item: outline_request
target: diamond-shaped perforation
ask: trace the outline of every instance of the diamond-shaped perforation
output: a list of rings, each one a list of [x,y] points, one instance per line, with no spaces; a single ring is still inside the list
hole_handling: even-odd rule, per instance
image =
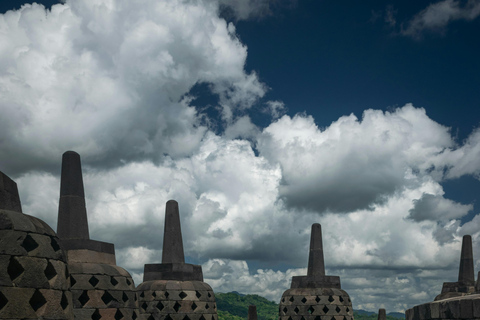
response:
[[[137,319],[137,315],[135,311],[133,311],[132,318],[132,320],[136,320]]]
[[[339,296],[339,301],[341,302],[345,301],[344,300],[342,296]]]
[[[314,306],[310,306],[307,311],[308,311],[310,315],[311,314],[316,310],[312,307]]]
[[[104,302],[106,306],[107,305],[111,302],[115,300],[116,302],[116,299],[107,291],[105,291],[101,298],[103,302]]]
[[[91,315],[92,320],[100,320],[101,318],[101,316],[98,309],[92,314],[92,317]]]
[[[333,317],[332,315],[331,320],[336,320],[334,316]]]
[[[63,310],[65,310],[68,306],[68,300],[64,292],[63,291],[62,296],[60,304]]]
[[[40,308],[47,302],[46,300],[40,291],[37,288],[29,301],[29,303],[32,308],[35,312]]]
[[[123,318],[123,314],[121,313],[120,309],[117,309],[117,310],[114,317],[116,319],[114,320],[119,320]]]
[[[320,300],[319,296],[316,296],[315,300],[318,304],[319,303],[321,299]]]
[[[21,245],[27,252],[30,252],[34,250],[39,246],[37,242],[29,235],[27,235],[23,241]]]
[[[78,299],[78,300],[81,304],[82,308],[90,299],[88,295],[88,291],[84,290]]]
[[[206,302],[205,308],[207,311],[210,307],[208,303],[207,304]]]
[[[156,306],[156,308],[160,311],[161,311],[166,307],[161,303],[163,302],[159,302]]]
[[[74,277],[70,275],[70,283],[72,288],[76,283],[77,282],[74,278]]]
[[[198,319],[201,320],[206,320],[204,316],[203,315]]]
[[[122,300],[123,302],[127,302],[129,300],[128,297],[124,291],[122,294]]]
[[[140,294],[140,297],[143,298],[145,297],[145,293],[143,290]]]
[[[168,298],[169,294],[166,290],[165,295],[165,297]]]
[[[1,291],[0,294],[0,310],[2,310],[8,302],[8,300],[2,293]]]
[[[295,307],[294,311],[296,315],[297,314],[298,314],[300,310],[299,311],[298,307]]]
[[[7,272],[9,275],[12,282],[24,272],[24,269],[22,265],[12,256],[10,259],[10,260],[9,264],[7,268]]]
[[[202,296],[200,292],[198,291],[196,291],[196,297],[199,298]]]
[[[215,320],[214,316],[212,314],[211,320]]]
[[[128,279],[126,279],[126,282],[129,287],[131,285],[131,281]]]
[[[346,315],[345,317],[344,315],[343,320],[347,320]]]
[[[179,312],[177,311],[179,310],[181,306],[177,301],[174,306],[173,305],[173,309],[176,311],[174,312]]]
[[[295,301],[294,300],[294,298],[292,295],[289,300],[291,302]]]
[[[302,303],[306,303],[307,301],[307,300],[304,296],[301,301]]]
[[[300,320],[305,320],[305,319],[302,315]]]
[[[193,302],[191,308],[192,306],[192,310],[195,310],[198,306],[194,303],[196,302]]]
[[[333,302],[334,300],[333,296],[330,295],[328,299],[329,302]]]
[[[346,307],[346,312],[348,313],[350,311],[349,307]]]
[[[185,320],[189,320],[191,319],[187,316],[189,315],[184,315],[186,316],[182,319]]]
[[[338,305],[335,310],[337,313],[340,313],[341,310]]]
[[[57,274],[57,273],[54,267],[51,263],[52,262],[48,261],[46,269],[45,268],[44,273],[48,280],[50,280],[56,276]]]
[[[155,318],[151,315],[150,315],[147,320],[155,320]]]
[[[117,286],[119,282],[114,278],[116,277],[111,276],[110,281],[110,282],[113,286]]]
[[[152,292],[152,297],[154,298],[158,297],[157,296],[155,291]]]
[[[282,311],[285,313],[283,314],[286,314],[288,310],[287,306],[286,308],[285,306]]]
[[[321,320],[321,317],[320,316],[316,316],[314,320]]]
[[[174,320],[169,316],[171,315],[167,315],[165,318],[165,320]]]
[[[293,320],[291,316],[287,319],[289,320]]]
[[[209,291],[208,293],[208,297],[211,298],[211,295]]]
[[[182,300],[186,298],[187,296],[187,294],[186,293],[182,291],[182,292],[179,293],[179,296]]]
[[[94,276],[92,276],[89,280],[89,282],[94,288],[99,282],[98,278],[97,278]]]
[[[146,302],[145,302],[141,305],[142,309],[144,309],[145,312],[148,306]]]
[[[329,308],[326,306],[325,305],[323,309],[322,309],[325,314],[329,311]]]
[[[60,250],[61,248],[58,244],[58,243],[55,238],[52,237],[51,240],[51,246],[54,250],[56,252]]]

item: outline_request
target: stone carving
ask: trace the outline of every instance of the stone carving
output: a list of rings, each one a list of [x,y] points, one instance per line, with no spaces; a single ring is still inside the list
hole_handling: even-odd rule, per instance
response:
[[[16,183],[0,171],[0,319],[73,319],[72,306],[72,296],[69,290],[69,273],[67,267],[65,254],[54,231],[45,223],[39,219],[22,213],[21,204],[19,197]]]
[[[337,276],[326,276],[325,273],[322,238],[321,225],[317,223],[312,225],[307,276],[294,276],[292,279],[291,288],[283,293],[279,307],[279,320],[353,320],[353,313],[352,304],[349,296],[345,291],[341,289],[340,278]]]
[[[217,315],[215,297],[213,291],[209,285],[203,282],[203,275],[201,266],[185,263],[180,223],[178,203],[171,199],[166,205],[162,264],[146,264],[144,270],[144,282],[137,287],[140,319],[145,320],[161,319],[170,320],[217,320]]]
[[[114,244],[89,239],[89,234],[80,157],[76,152],[68,151],[63,154],[57,232],[61,240],[61,244],[67,253],[67,259],[70,272],[70,281],[75,319],[138,319],[138,306],[134,283],[129,273],[121,267],[116,266]]]
[[[475,288],[478,288],[478,280],[475,284],[474,275],[474,266],[472,250],[472,240],[470,235],[463,236],[458,282],[444,282],[441,294],[436,297],[434,301],[416,306],[406,311],[406,320],[412,320],[466,319],[480,319],[480,292]]]

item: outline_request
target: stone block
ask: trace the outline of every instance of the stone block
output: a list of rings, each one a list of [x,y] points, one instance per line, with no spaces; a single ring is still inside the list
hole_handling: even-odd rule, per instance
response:
[[[31,288],[2,287],[0,288],[0,293],[6,297],[8,301],[4,307],[0,311],[0,319],[12,319],[37,318],[35,311],[31,307],[29,302],[31,298],[35,291],[35,289]]]
[[[69,263],[95,263],[108,264],[115,265],[116,263],[115,255],[113,254],[83,249],[78,250],[67,250],[67,258]]]
[[[43,235],[47,235],[53,237],[57,237],[56,233],[53,230],[48,224],[41,220],[36,217],[29,215],[25,215],[28,217],[35,227],[34,232]]]
[[[48,262],[47,259],[24,256],[17,256],[11,259],[10,266],[15,266],[14,268],[18,270],[17,272],[18,276],[12,280],[14,286],[28,288],[42,288],[46,289],[50,288],[50,285],[44,271],[47,267]]]
[[[473,313],[473,317],[479,319],[480,319],[480,298],[476,298],[472,300]]]
[[[433,319],[439,319],[440,317],[440,304],[435,302],[433,302],[429,304],[430,314]]]
[[[1,215],[5,216],[1,219],[6,222],[4,222],[4,227],[6,227],[10,225],[14,227],[7,228],[13,230],[30,232],[36,228],[28,216],[22,213],[18,212],[11,211],[5,210],[0,210],[0,215]]]
[[[61,239],[61,246],[66,250],[89,250],[93,251],[106,253],[115,255],[114,245],[110,243],[99,241],[88,239]]]
[[[461,318],[473,318],[473,303],[472,299],[462,299],[460,300],[459,301],[459,306]]]

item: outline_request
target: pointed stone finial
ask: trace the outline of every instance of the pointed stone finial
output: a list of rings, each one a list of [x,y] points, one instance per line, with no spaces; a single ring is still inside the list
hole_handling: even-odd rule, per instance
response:
[[[325,276],[325,271],[323,251],[321,225],[317,223],[312,225],[311,232],[310,246],[307,276]]]
[[[384,308],[380,308],[378,312],[378,318],[376,319],[381,320],[386,320],[386,310]]]
[[[18,191],[17,185],[15,182],[2,172],[0,170],[0,209],[14,211],[18,212],[22,212],[21,204]]]
[[[62,239],[89,239],[89,235],[87,215],[85,201],[83,182],[80,155],[73,151],[68,151],[63,154],[62,161],[61,184],[57,228],[57,234]]]
[[[166,204],[163,245],[162,259],[162,263],[185,263],[182,237],[179,213],[179,209],[178,204],[175,200],[169,200]]]
[[[469,284],[473,285],[475,281],[474,276],[474,265],[472,249],[472,240],[470,235],[464,235],[463,237],[461,254],[459,271],[458,282],[464,284]]]
[[[248,309],[248,320],[257,320],[257,313],[256,306],[254,305],[250,305]]]

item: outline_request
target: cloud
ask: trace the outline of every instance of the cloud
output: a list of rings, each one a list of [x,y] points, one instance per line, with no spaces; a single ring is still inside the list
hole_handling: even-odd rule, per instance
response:
[[[458,219],[464,216],[473,209],[473,205],[463,205],[448,199],[446,199],[441,196],[425,193],[418,199],[414,200],[414,208],[410,210],[409,218],[410,218],[416,221],[432,220],[434,221],[446,219]]]
[[[283,7],[293,7],[297,4],[297,0],[218,0],[220,7],[223,11],[223,15],[235,17],[235,20],[245,20],[255,18],[261,18],[267,16],[272,15],[275,8],[280,6]]]
[[[59,155],[65,150],[74,149],[82,154],[85,162],[109,167],[121,165],[121,161],[161,160],[164,154],[180,157],[193,153],[208,130],[187,94],[195,84],[208,83],[213,93],[217,95],[226,120],[235,124],[235,109],[249,109],[265,92],[266,88],[254,73],[245,73],[246,48],[235,35],[235,27],[218,16],[215,3],[196,1],[147,1],[140,5],[127,2],[79,0],[53,6],[50,12],[39,4],[25,5],[19,10],[0,15],[0,31],[3,35],[0,50],[0,77],[2,116],[0,123],[1,149],[0,160],[5,171],[15,174],[34,168],[54,171]]]
[[[419,183],[418,177],[434,174],[429,171],[432,164],[429,159],[453,144],[448,129],[429,119],[424,110],[414,108],[411,104],[391,112],[384,112],[376,110],[365,110],[361,122],[353,115],[342,117],[323,130],[316,126],[312,117],[298,114],[294,117],[284,116],[266,128],[259,138],[258,149],[261,155],[274,163],[279,163],[282,169],[282,183],[280,187],[280,193],[290,207],[321,212],[349,212],[354,210],[371,208],[373,204],[383,203],[390,196],[405,187]]]
[[[461,1],[451,0],[445,0],[430,4],[427,8],[418,13],[409,21],[405,25],[399,33],[405,36],[409,36],[416,39],[420,39],[425,31],[432,32],[442,33],[451,22],[458,20],[463,20],[470,21],[476,19],[480,14],[480,1],[476,0],[468,0],[463,6]]]

